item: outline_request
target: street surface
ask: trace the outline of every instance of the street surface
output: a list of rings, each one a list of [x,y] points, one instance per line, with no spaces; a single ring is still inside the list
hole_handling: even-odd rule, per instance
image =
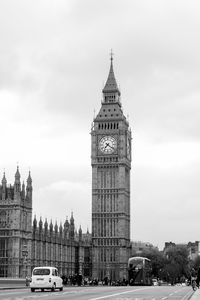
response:
[[[34,300],[46,299],[49,300],[105,300],[146,300],[187,300],[192,296],[193,292],[191,287],[179,286],[169,286],[133,287],[128,286],[112,287],[99,286],[97,287],[65,287],[62,292],[58,291],[53,292],[47,291],[42,292],[40,291],[31,292],[29,288],[9,290],[0,290],[0,300],[27,300],[25,299]]]

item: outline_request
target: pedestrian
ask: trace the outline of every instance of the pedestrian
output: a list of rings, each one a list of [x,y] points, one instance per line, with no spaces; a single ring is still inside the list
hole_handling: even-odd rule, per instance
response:
[[[200,265],[197,272],[197,277],[196,282],[199,289],[200,276]]]
[[[193,267],[191,270],[191,285],[194,290],[197,285],[197,273],[195,269]]]
[[[26,280],[25,280],[27,288],[29,285],[29,279],[27,275],[26,277]]]

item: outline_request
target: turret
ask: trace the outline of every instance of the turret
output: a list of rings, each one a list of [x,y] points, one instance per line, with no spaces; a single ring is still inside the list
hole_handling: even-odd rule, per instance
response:
[[[52,219],[49,226],[49,230],[51,237],[53,233],[53,226]]]
[[[118,103],[121,107],[120,100],[120,93],[121,95],[119,88],[118,88],[114,73],[113,66],[113,54],[111,51],[111,61],[109,74],[106,82],[105,86],[102,91],[103,93],[103,103]]]
[[[79,230],[79,241],[83,240],[82,239],[82,229],[80,225]]]
[[[45,219],[44,228],[45,235],[47,235],[48,229],[48,224],[47,219]]]
[[[2,180],[2,200],[5,200],[6,198],[6,191],[7,181],[5,176],[5,172],[4,172]]]
[[[37,228],[37,224],[36,215],[34,216],[33,225],[33,229],[35,232]]]
[[[66,218],[64,225],[64,238],[67,239],[68,239],[69,235],[69,223],[67,217]]]
[[[42,232],[43,226],[42,218],[40,216],[39,227],[39,231]]]
[[[17,170],[15,174],[14,190],[14,197],[16,198],[19,194],[21,190],[20,175],[19,171],[19,167],[17,165]]]
[[[22,190],[21,194],[23,201],[25,198],[25,185],[23,180],[22,186]]]
[[[62,238],[63,229],[62,224],[63,223],[60,223],[59,230],[60,237]]]
[[[58,229],[57,220],[54,227],[55,234],[57,235],[58,231]]]
[[[31,175],[29,170],[29,174],[27,179],[26,194],[26,199],[32,201],[32,180]]]
[[[74,222],[73,213],[71,213],[70,224],[70,238],[74,239],[74,229],[75,231]]]

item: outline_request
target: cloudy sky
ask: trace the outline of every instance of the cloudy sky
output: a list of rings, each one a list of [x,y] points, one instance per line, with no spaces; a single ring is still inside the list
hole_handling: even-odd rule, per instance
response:
[[[124,114],[129,117],[133,137],[132,146],[131,207],[131,239],[150,242],[162,249],[165,241],[184,242],[200,240],[200,130],[200,1],[170,1],[114,0],[1,0],[0,5],[0,126],[1,130],[0,165],[1,178],[5,169],[7,181],[13,184],[17,163],[19,166],[22,180],[26,180],[30,168],[32,176],[34,189],[33,199],[33,212],[39,218],[62,222],[73,212],[77,228],[81,225],[84,231],[91,230],[91,172],[90,149],[90,130],[93,117],[100,109],[103,86],[107,78],[110,64],[109,58],[110,48],[114,53],[114,69],[116,78],[121,90]]]

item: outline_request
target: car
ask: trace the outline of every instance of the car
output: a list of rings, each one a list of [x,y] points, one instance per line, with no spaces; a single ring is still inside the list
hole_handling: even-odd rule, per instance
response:
[[[32,272],[32,275],[30,285],[31,292],[33,292],[37,289],[39,289],[42,291],[44,291],[46,289],[50,289],[52,292],[56,290],[54,289],[59,289],[61,292],[63,289],[63,282],[62,278],[58,275],[58,269],[54,267],[42,266],[44,267],[35,267]]]
[[[158,280],[155,278],[153,278],[152,281],[152,285],[157,286],[158,284]]]

